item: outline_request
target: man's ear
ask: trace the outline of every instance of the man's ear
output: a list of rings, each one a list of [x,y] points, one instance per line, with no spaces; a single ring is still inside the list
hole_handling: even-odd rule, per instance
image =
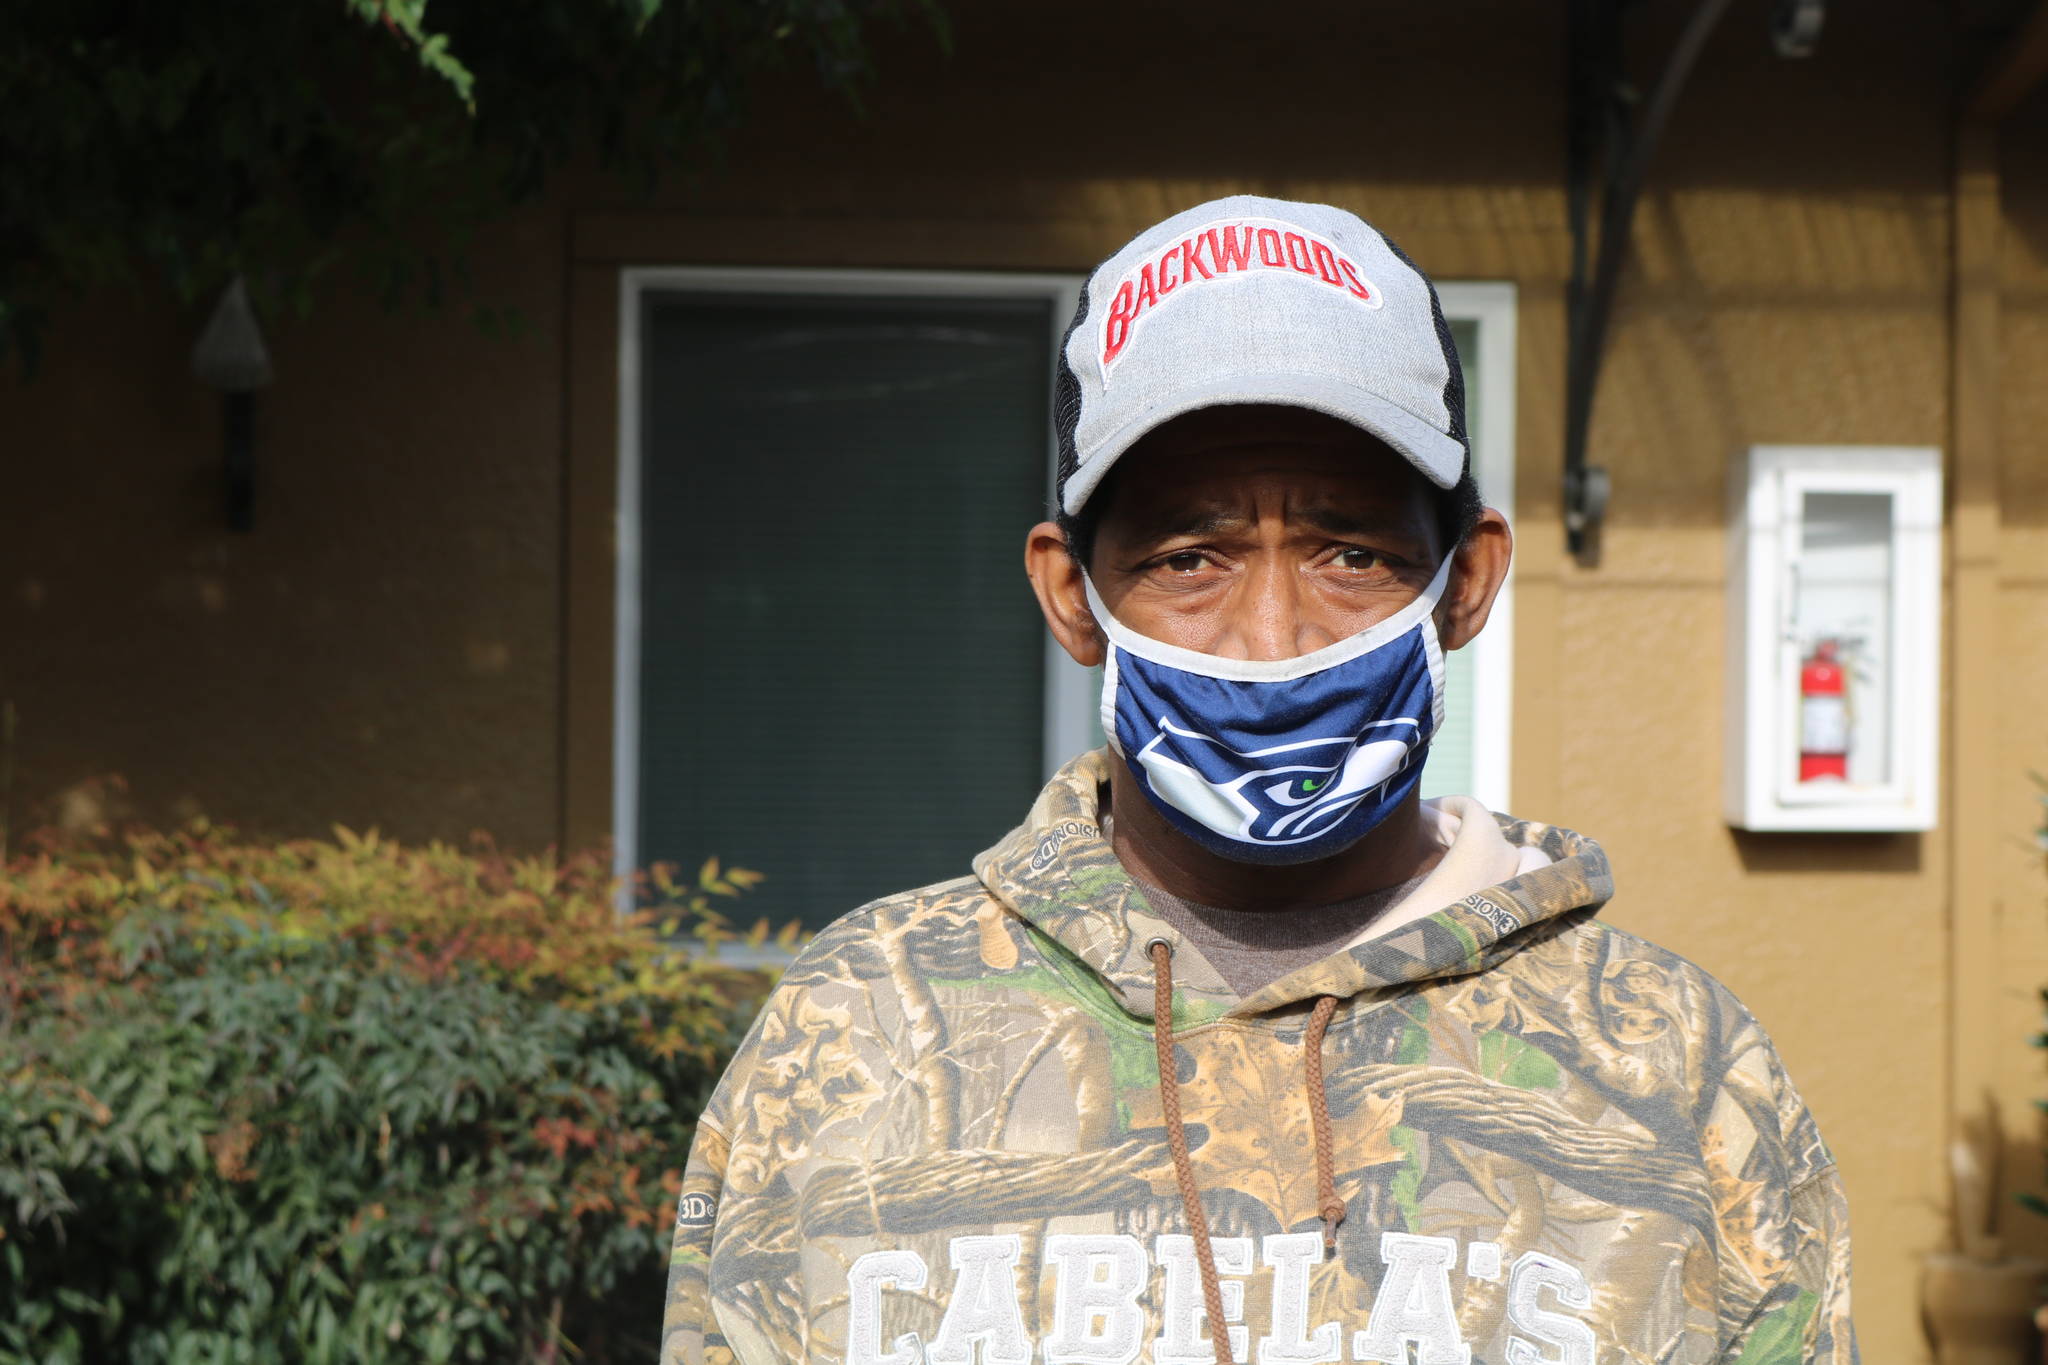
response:
[[[1103,664],[1107,643],[1091,612],[1086,599],[1082,567],[1069,551],[1064,533],[1056,523],[1047,521],[1033,527],[1027,537],[1025,568],[1050,631],[1068,655],[1085,668]]]
[[[1487,622],[1493,604],[1505,580],[1512,555],[1512,533],[1503,514],[1488,507],[1453,553],[1453,568],[1443,596],[1434,614],[1441,645],[1446,651],[1461,648],[1478,635]]]

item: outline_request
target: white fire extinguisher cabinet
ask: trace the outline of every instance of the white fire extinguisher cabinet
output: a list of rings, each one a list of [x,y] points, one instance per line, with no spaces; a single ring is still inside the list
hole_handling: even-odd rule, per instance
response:
[[[1725,784],[1726,818],[1734,827],[1758,831],[1921,831],[1934,828],[1938,793],[1941,518],[1941,452],[1932,447],[1756,446],[1739,462],[1732,494]]]

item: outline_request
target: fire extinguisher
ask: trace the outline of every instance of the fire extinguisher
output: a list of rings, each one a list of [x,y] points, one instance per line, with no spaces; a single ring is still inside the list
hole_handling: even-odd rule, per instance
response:
[[[1826,779],[1846,780],[1849,743],[1849,716],[1846,692],[1846,673],[1839,659],[1838,642],[1832,638],[1818,641],[1811,656],[1803,662],[1800,676],[1801,734],[1799,781],[1804,782]]]

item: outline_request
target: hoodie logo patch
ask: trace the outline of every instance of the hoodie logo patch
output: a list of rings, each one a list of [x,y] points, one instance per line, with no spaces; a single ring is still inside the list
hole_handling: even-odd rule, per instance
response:
[[[1098,833],[1097,826],[1075,820],[1070,820],[1046,830],[1033,852],[1029,865],[1031,872],[1042,872],[1055,861],[1061,847],[1067,839],[1077,835]]]
[[[717,1213],[717,1201],[710,1196],[697,1191],[683,1193],[678,1201],[677,1229],[704,1229],[714,1226]]]
[[[1517,932],[1522,926],[1522,921],[1504,907],[1482,895],[1475,893],[1464,898],[1459,904],[1489,924],[1502,936]]]

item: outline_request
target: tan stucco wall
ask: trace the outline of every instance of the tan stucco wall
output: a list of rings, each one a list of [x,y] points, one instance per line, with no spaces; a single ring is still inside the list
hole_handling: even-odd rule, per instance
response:
[[[255,530],[242,536],[224,529],[218,399],[190,378],[189,354],[204,314],[184,315],[153,297],[108,293],[60,320],[34,383],[0,380],[0,445],[8,478],[0,499],[0,690],[19,710],[16,809],[56,808],[80,781],[111,773],[127,777],[134,813],[158,819],[198,810],[267,832],[322,832],[333,822],[460,838],[480,827],[515,845],[536,846],[555,837],[558,737],[560,482],[560,214],[539,211],[490,234],[475,262],[480,290],[525,311],[536,326],[531,340],[491,341],[458,315],[386,317],[378,306],[337,288],[312,320],[269,324],[278,382],[257,402]]]
[[[1777,63],[1749,18],[1730,19],[1682,104],[1644,200],[1596,421],[1593,456],[1613,471],[1616,499],[1597,568],[1564,560],[1555,498],[1562,420],[1563,108],[1554,7],[1435,4],[1361,37],[1354,6],[1292,14],[1286,32],[1247,30],[1243,10],[1115,17],[1063,0],[1019,20],[961,5],[950,59],[917,32],[890,41],[865,122],[790,82],[705,181],[638,208],[587,181],[486,238],[478,288],[534,319],[527,341],[486,341],[453,318],[391,324],[350,303],[276,331],[281,383],[262,409],[258,532],[239,540],[218,529],[211,406],[184,376],[193,320],[109,300],[67,322],[36,387],[1,390],[15,490],[0,548],[0,688],[22,707],[21,790],[45,798],[95,771],[127,772],[145,812],[192,803],[256,826],[296,831],[337,819],[415,836],[485,827],[520,845],[601,828],[609,771],[609,485],[617,265],[626,262],[1083,268],[1139,227],[1198,198],[1243,189],[1329,199],[1364,211],[1440,277],[1513,279],[1520,288],[1516,807],[1599,837],[1617,862],[1616,921],[1701,961],[1764,1018],[1841,1159],[1857,1222],[1859,1315],[1869,1360],[1921,1360],[1915,1257],[1944,1240],[1953,1048],[1983,1058],[2009,1125],[2011,1178],[2039,1187],[2028,1098],[2048,1088],[2026,1039],[2048,966],[2048,881],[2026,843],[2033,807],[2026,769],[2048,758],[2048,396],[2028,379],[2048,366],[2048,188],[2016,177],[2008,195],[1996,629],[1965,663],[2001,677],[1997,714],[1957,722],[1995,728],[2011,772],[1995,776],[1997,828],[1914,836],[1739,836],[1720,817],[1724,500],[1731,456],[1751,442],[1950,443],[1951,108],[1941,11],[1901,0],[1833,14],[1819,58]],[[1995,1019],[1958,1036],[1949,954],[1959,924],[1995,947]],[[1996,861],[1993,904],[1953,904],[1957,851]],[[2011,1213],[2011,1235],[2041,1245],[2048,1229]]]
[[[1551,632],[1559,694],[1553,710],[1555,818],[1602,838],[1619,869],[1615,919],[1700,962],[1732,985],[1770,1029],[1838,1155],[1852,1202],[1859,1256],[1855,1286],[1868,1359],[1911,1360],[1919,1353],[1915,1255],[1943,1239],[1939,1154],[1947,1125],[1946,965],[1942,949],[1948,841],[1936,835],[1817,836],[1738,834],[1723,823],[1720,794],[1727,489],[1732,455],[1755,442],[1948,444],[1948,91],[1933,67],[1903,60],[1914,42],[1938,49],[1940,34],[1892,15],[1897,49],[1848,23],[1829,32],[1833,59],[1866,63],[1859,78],[1817,61],[1808,69],[1777,67],[1753,45],[1744,73],[1704,71],[1637,221],[1635,269],[1612,338],[1592,456],[1612,469],[1616,502],[1597,570],[1565,569]],[[1518,748],[1518,765],[1544,761]]]

